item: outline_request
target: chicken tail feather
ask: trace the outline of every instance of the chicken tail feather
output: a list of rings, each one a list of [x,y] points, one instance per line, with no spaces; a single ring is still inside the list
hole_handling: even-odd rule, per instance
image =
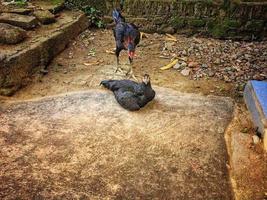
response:
[[[112,13],[113,20],[114,20],[116,24],[121,23],[119,22],[124,22],[125,21],[124,17],[123,17],[118,9],[114,9]]]

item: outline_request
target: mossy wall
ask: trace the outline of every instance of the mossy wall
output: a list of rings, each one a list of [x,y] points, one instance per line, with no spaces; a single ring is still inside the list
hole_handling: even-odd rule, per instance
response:
[[[107,14],[114,8],[119,6],[119,4],[120,0],[65,0],[66,4],[72,5],[76,7],[91,6],[96,8],[100,10],[105,14]]]
[[[190,34],[200,33],[219,38],[245,39],[249,40],[254,39],[261,39],[267,36],[267,2],[240,2],[239,0],[235,0],[235,2],[226,0],[125,0],[123,13],[128,21],[136,23],[143,30],[149,32],[165,32],[172,33],[176,32]],[[95,5],[96,7],[100,7],[106,16],[111,16],[112,9],[119,6],[119,0],[114,1],[110,0],[68,0],[71,1],[80,1]]]

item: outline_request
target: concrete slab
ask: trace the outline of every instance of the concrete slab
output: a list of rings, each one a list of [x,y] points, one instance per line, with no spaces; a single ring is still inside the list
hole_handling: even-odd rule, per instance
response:
[[[0,23],[7,23],[12,25],[17,26],[26,30],[29,30],[35,28],[38,24],[38,20],[33,16],[29,16],[23,15],[12,13],[3,13],[1,14],[0,15]]]
[[[224,138],[224,131],[232,117],[233,103],[229,98],[215,97],[206,97],[198,95],[181,93],[165,88],[154,87],[157,93],[155,100],[139,112],[129,112],[118,106],[112,93],[105,90],[93,90],[66,94],[34,100],[14,103],[2,106],[0,121],[0,167],[0,199],[8,199],[105,199],[160,199],[201,200],[205,199],[228,200],[233,199],[227,169],[227,153]]]
[[[248,109],[252,117],[254,124],[255,127],[259,129],[257,130],[262,134],[264,143],[265,150],[267,150],[267,136],[266,138],[267,132],[267,82],[261,81],[249,81],[245,88],[244,94],[244,98]]]

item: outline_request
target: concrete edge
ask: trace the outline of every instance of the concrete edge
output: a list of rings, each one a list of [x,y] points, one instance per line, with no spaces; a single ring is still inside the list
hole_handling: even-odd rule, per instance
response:
[[[89,23],[88,18],[82,13],[72,22],[65,25],[60,29],[54,32],[46,38],[41,39],[36,43],[27,48],[12,55],[4,60],[0,67],[0,95],[9,96],[14,94],[24,83],[26,78],[30,76],[34,72],[34,68],[38,67],[40,65],[46,65],[57,55],[65,49],[69,42],[87,28],[89,27]]]

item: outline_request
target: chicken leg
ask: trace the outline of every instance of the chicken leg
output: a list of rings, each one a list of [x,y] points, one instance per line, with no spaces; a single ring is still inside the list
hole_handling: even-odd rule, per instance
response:
[[[138,80],[135,76],[133,72],[132,60],[129,58],[130,64],[129,65],[130,67],[126,74],[126,77],[127,75],[129,79],[132,78],[136,81],[138,81]]]
[[[123,72],[121,68],[120,67],[119,60],[119,56],[121,49],[120,51],[117,47],[116,49],[116,53],[115,51],[116,57],[116,68],[115,72],[116,74],[119,70],[121,73]]]
[[[117,57],[116,68],[115,72],[116,74],[119,70],[121,73],[123,72],[120,66],[119,61],[119,57]]]

